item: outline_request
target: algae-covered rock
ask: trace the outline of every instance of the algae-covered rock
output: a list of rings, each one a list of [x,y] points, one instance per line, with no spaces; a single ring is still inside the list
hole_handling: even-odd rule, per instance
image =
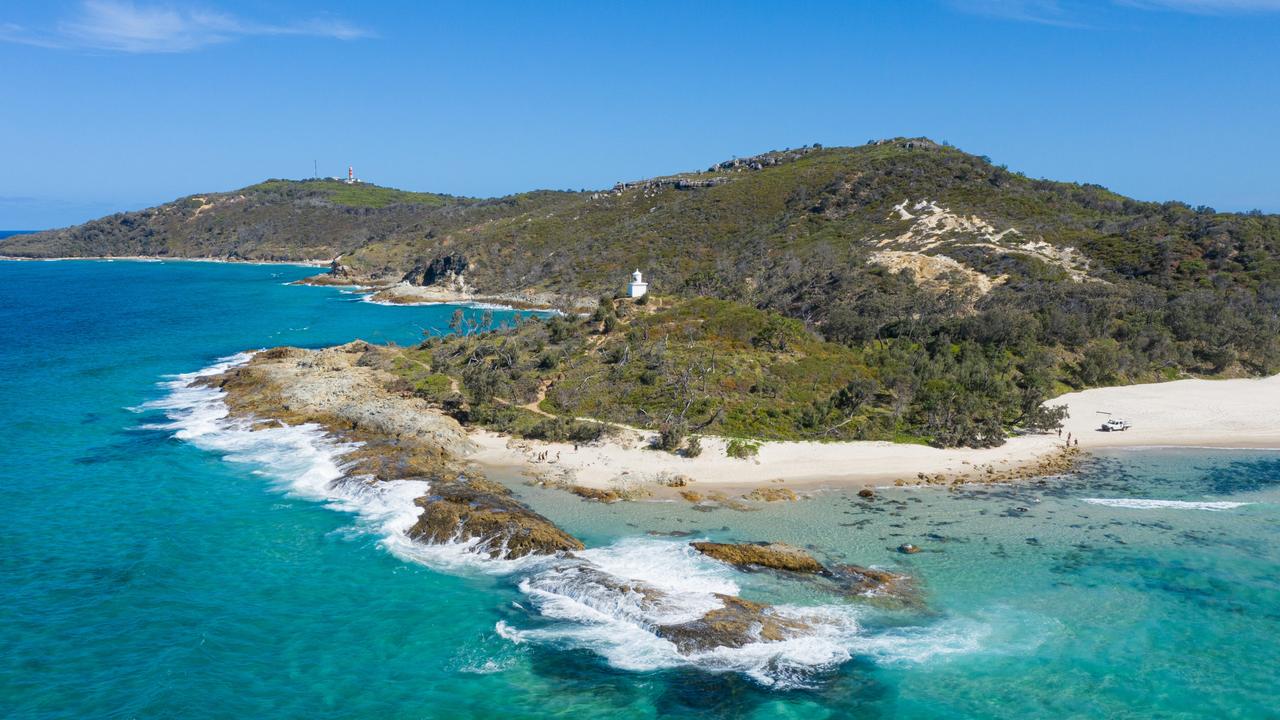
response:
[[[796,501],[798,498],[795,492],[787,488],[773,487],[766,487],[753,490],[745,496],[747,499],[765,502],[790,501]]]
[[[615,490],[607,489],[594,488],[578,485],[571,485],[566,490],[587,500],[605,503],[610,503],[617,502],[623,499],[621,495]]]
[[[824,567],[805,550],[781,543],[750,543],[736,544],[705,542],[695,542],[690,545],[705,555],[741,568],[758,567],[802,573],[824,573]]]
[[[430,494],[414,501],[424,510],[407,534],[413,539],[431,543],[443,543],[476,539],[481,541],[479,549],[492,557],[513,559],[532,554],[553,554],[558,552],[584,549],[581,542],[514,498],[504,486],[486,480],[461,478],[450,482],[433,482]]]

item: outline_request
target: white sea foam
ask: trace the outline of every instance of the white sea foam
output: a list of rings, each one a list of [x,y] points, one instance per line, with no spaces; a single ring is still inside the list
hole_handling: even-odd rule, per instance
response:
[[[860,638],[856,609],[846,606],[801,607],[779,604],[771,612],[804,622],[808,628],[781,642],[752,641],[739,648],[718,647],[704,652],[683,652],[656,632],[656,627],[691,622],[724,605],[719,595],[736,596],[740,592],[732,570],[695,552],[687,544],[644,538],[632,538],[578,553],[576,564],[564,561],[523,577],[518,585],[540,617],[553,623],[530,629],[520,629],[503,620],[494,628],[499,635],[517,643],[532,642],[592,650],[616,668],[641,671],[690,665],[714,672],[741,672],[768,686],[793,687],[807,684],[814,673],[850,660]]]
[[[1129,498],[1083,498],[1084,502],[1097,505],[1112,507],[1134,509],[1189,509],[1213,511],[1224,511],[1254,504],[1250,502],[1208,501],[1183,501]]]
[[[356,515],[358,529],[374,534],[392,551],[409,542],[406,534],[422,511],[413,501],[428,492],[428,482],[413,480],[374,483],[365,478],[345,474],[341,457],[359,445],[333,441],[319,425],[310,424],[253,429],[251,422],[230,418],[222,390],[192,384],[200,378],[219,374],[249,361],[254,353],[242,353],[225,358],[200,371],[174,376],[161,384],[170,393],[133,410],[163,412],[169,421],[143,426],[166,431],[200,448],[220,454],[226,461],[250,465],[254,472],[282,491]]]
[[[861,655],[884,663],[923,662],[938,656],[976,649],[978,636],[957,626],[868,634],[861,631],[856,608],[843,605],[808,607],[777,605],[771,611],[803,622],[807,629],[782,642],[752,642],[741,647],[686,653],[654,632],[657,626],[690,622],[723,605],[719,595],[738,596],[735,571],[694,551],[687,543],[649,538],[631,538],[566,556],[530,556],[514,560],[493,560],[472,540],[430,545],[412,541],[407,533],[422,512],[414,501],[430,491],[427,481],[373,481],[344,472],[342,457],[358,445],[335,442],[316,424],[253,429],[251,422],[229,417],[223,391],[191,383],[250,361],[252,352],[224,358],[202,371],[175,376],[163,383],[169,394],[134,410],[163,412],[168,421],[150,425],[239,464],[244,462],[282,491],[355,515],[355,531],[376,535],[382,547],[398,557],[443,571],[510,575],[528,601],[514,606],[530,613],[533,627],[523,629],[503,620],[496,624],[496,635],[516,644],[532,642],[594,651],[615,668],[642,671],[690,665],[714,672],[741,672],[766,685],[787,688],[811,684],[813,675]],[[499,671],[501,666],[481,663],[477,672]]]
[[[506,304],[477,301],[455,300],[442,301],[428,300],[415,300],[411,302],[393,302],[376,299],[374,294],[363,294],[360,298],[360,302],[390,307],[452,306],[476,310],[519,311],[536,315],[557,316],[565,316],[562,310],[546,308],[533,310],[521,310],[512,305]]]

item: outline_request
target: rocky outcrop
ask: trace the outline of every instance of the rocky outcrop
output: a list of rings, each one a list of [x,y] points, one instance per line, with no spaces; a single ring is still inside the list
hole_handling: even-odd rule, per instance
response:
[[[467,259],[459,254],[451,254],[420,261],[408,272],[403,276],[403,281],[416,285],[427,286],[442,284],[452,286],[456,285],[460,286],[465,284],[462,279],[469,265]]]
[[[751,643],[780,641],[809,632],[812,626],[802,617],[783,617],[770,605],[719,593],[714,595],[721,605],[690,621],[677,623],[651,623],[654,618],[669,614],[671,607],[680,604],[667,591],[643,581],[615,576],[582,559],[569,557],[560,565],[526,579],[530,589],[556,595],[569,595],[582,604],[608,614],[622,613],[649,626],[654,634],[675,644],[678,651],[687,654],[709,651],[719,647],[739,648]]]
[[[745,570],[768,569],[813,576],[826,586],[846,596],[887,600],[897,605],[920,606],[923,601],[911,577],[889,571],[848,564],[826,567],[803,549],[780,543],[746,543],[738,544],[703,542],[695,542],[690,545],[707,556]]]
[[[762,502],[797,501],[798,497],[795,492],[787,488],[771,487],[763,487],[754,489],[745,496],[747,499]]]
[[[377,443],[393,442],[416,454],[433,454],[456,463],[475,447],[457,421],[433,408],[424,400],[389,390],[397,380],[378,366],[388,360],[386,349],[359,341],[321,350],[276,348],[258,353],[250,363],[204,380],[204,384],[218,387],[227,392],[225,401],[234,415],[280,420],[292,425],[315,422],[347,440]]]
[[[482,479],[459,476],[451,481],[432,481],[431,494],[416,500],[416,504],[423,508],[423,513],[408,533],[412,539],[435,544],[457,541],[479,540],[478,550],[491,556],[512,559],[534,554],[547,554],[584,549],[581,541],[565,532],[546,518],[534,512],[514,498],[505,486]]]
[[[781,543],[751,543],[735,544],[708,542],[695,542],[690,545],[703,554],[718,560],[744,569],[763,568],[801,573],[823,573],[824,567],[805,550]]]
[[[708,612],[698,619],[685,623],[655,627],[655,634],[670,641],[683,653],[705,652],[719,647],[738,648],[754,642],[779,642],[803,633],[810,627],[802,621],[777,615],[772,606],[718,593],[717,598],[723,603],[723,607]]]
[[[968,483],[1007,483],[1031,480],[1072,472],[1083,457],[1080,447],[1063,447],[1053,454],[1041,457],[1034,462],[1009,468],[1002,468],[991,464],[974,466],[970,472],[956,474],[936,473],[917,473],[915,481],[900,479],[894,482],[895,486],[920,485],[960,485]]]
[[[322,350],[278,348],[258,353],[250,363],[202,381],[226,392],[225,401],[233,415],[260,420],[268,419],[289,424],[318,423],[338,440],[357,445],[343,456],[343,470],[349,475],[370,478],[372,482],[417,479],[428,480],[431,493],[415,501],[424,510],[407,534],[413,539],[431,543],[478,540],[477,549],[493,557],[513,558],[582,549],[582,543],[515,499],[508,488],[465,470],[464,456],[474,447],[458,423],[420,399],[393,391],[395,378],[380,368],[388,361],[386,349],[357,342]]]

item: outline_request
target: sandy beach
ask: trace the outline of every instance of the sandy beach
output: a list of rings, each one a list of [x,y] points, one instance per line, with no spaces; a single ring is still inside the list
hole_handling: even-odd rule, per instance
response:
[[[626,429],[615,441],[586,445],[516,440],[481,429],[471,432],[472,440],[480,447],[470,458],[483,466],[522,468],[525,472],[558,481],[599,488],[635,485],[658,485],[661,480],[683,475],[699,487],[726,490],[777,484],[795,488],[829,485],[880,485],[920,481],[921,475],[975,480],[1032,468],[1063,452],[1068,435],[1081,451],[1119,447],[1169,446],[1235,448],[1280,448],[1280,375],[1259,379],[1191,380],[1095,389],[1060,396],[1048,404],[1067,404],[1070,414],[1061,433],[1031,435],[1012,438],[1001,447],[988,449],[942,448],[884,442],[764,442],[755,459],[737,459],[726,456],[724,438],[703,437],[701,456],[688,459],[647,447],[652,433]],[[1126,432],[1102,432],[1097,428],[1109,417],[1124,418],[1133,424]]]

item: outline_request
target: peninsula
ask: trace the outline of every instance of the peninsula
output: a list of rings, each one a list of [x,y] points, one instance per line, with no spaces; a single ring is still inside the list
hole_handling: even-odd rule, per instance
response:
[[[381,385],[469,428],[470,456],[498,464],[534,463],[566,484],[600,488],[642,477],[730,484],[990,480],[1062,470],[1077,451],[1117,444],[1276,445],[1267,408],[1277,384],[1266,378],[1280,367],[1280,217],[1129,199],[1097,186],[1034,179],[926,138],[893,138],[855,147],[784,149],[594,191],[536,191],[492,200],[409,192],[358,183],[272,180],[237,191],[197,196],[60,230],[11,237],[0,242],[0,255],[25,257],[152,257],[327,263],[329,270],[307,282],[364,289],[376,303],[466,302],[561,310],[556,318],[503,325],[458,316],[450,336],[425,338],[420,346],[369,351],[384,366]],[[1094,432],[1108,412],[1131,420],[1133,430],[1113,435]],[[630,298],[626,283],[642,268],[647,294]]]

